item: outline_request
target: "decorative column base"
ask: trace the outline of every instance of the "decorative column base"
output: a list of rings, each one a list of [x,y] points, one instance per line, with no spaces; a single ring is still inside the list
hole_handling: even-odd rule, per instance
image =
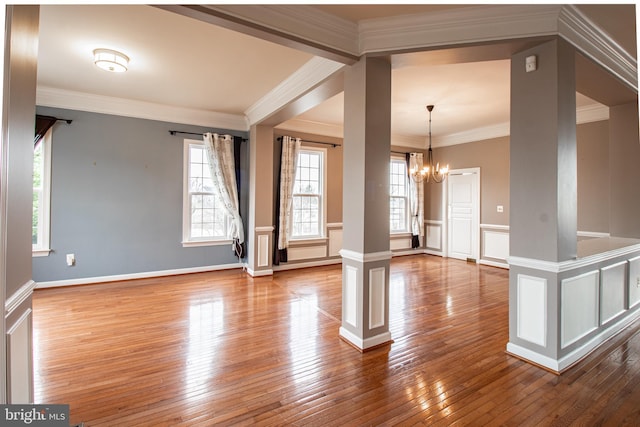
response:
[[[391,251],[363,254],[343,249],[340,253],[343,258],[343,264],[342,325],[339,332],[341,338],[360,351],[366,351],[392,342],[388,321],[389,317],[388,309],[389,305],[389,270]]]

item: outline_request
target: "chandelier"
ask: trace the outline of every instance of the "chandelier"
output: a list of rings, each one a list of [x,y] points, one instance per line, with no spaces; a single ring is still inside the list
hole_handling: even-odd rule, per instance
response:
[[[434,165],[432,148],[431,125],[431,113],[434,107],[433,105],[427,105],[427,109],[429,113],[429,127],[428,134],[429,142],[427,158],[427,165],[420,169],[419,171],[417,167],[412,168],[410,172],[411,178],[416,182],[422,182],[422,181],[438,183],[442,183],[445,179],[449,172],[449,164],[441,168],[439,162]]]

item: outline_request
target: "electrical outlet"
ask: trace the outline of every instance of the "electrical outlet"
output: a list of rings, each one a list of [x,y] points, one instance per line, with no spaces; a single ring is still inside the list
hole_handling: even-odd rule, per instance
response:
[[[76,261],[75,259],[75,255],[73,254],[67,254],[66,256],[66,260],[67,266],[74,266]]]
[[[637,277],[636,285],[639,289],[640,287],[640,276]]]
[[[504,207],[501,205],[497,205],[497,212],[499,213],[503,213],[504,211]]]

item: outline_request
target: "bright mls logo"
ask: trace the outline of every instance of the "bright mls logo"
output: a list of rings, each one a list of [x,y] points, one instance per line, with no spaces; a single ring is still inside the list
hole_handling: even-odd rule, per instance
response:
[[[5,426],[26,426],[59,427],[69,427],[69,405],[22,405],[14,404],[12,405],[0,405],[0,425]]]

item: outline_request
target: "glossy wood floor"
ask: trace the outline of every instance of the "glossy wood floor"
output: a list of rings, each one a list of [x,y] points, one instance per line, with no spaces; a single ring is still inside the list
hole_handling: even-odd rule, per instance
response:
[[[273,425],[345,426],[378,425],[640,426],[640,323],[632,325],[560,377],[505,354],[508,337],[508,271],[425,255],[393,258],[390,282],[390,323],[394,344],[362,354],[338,338],[341,312],[341,266],[333,266],[277,273],[272,277],[254,279],[238,270],[35,291],[34,301],[35,403],[70,403],[72,423],[84,422],[86,426]]]

